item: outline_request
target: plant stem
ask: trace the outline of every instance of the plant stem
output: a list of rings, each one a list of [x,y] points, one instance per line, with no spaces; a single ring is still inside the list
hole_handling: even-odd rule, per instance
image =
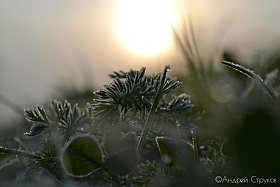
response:
[[[194,151],[194,155],[196,163],[199,164],[200,161],[199,160],[198,151],[198,147],[196,133],[195,127],[194,126],[191,130],[192,138],[192,142]]]
[[[152,105],[151,109],[145,122],[144,129],[140,138],[140,139],[139,143],[137,147],[137,150],[141,149],[143,147],[147,137],[149,130],[150,130],[151,122],[155,113],[157,107],[160,100],[163,89],[163,88],[165,81],[167,73],[167,72],[171,70],[170,67],[171,66],[165,66],[164,72],[161,79],[160,85],[157,91],[155,99]]]
[[[234,64],[236,63],[226,61],[222,61],[221,63],[243,74],[250,78],[255,82],[253,83],[257,82],[264,90],[270,97],[275,104],[279,107],[280,106],[280,102],[273,92],[265,85],[261,77],[249,69],[246,68],[238,64]]]
[[[9,154],[17,155],[26,157],[34,159],[40,159],[41,157],[33,153],[24,151],[23,150],[13,149],[7,148],[0,146],[0,153]]]

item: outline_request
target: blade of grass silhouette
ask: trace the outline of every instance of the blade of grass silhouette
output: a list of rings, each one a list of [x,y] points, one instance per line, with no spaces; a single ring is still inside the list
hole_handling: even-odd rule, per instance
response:
[[[200,63],[201,69],[202,69],[204,70],[202,61],[200,57],[199,51],[197,45],[198,47],[196,40],[194,31],[193,24],[191,17],[190,15],[189,18],[190,33],[193,45],[194,51],[196,55],[198,60]]]
[[[190,73],[193,80],[199,80],[197,72],[199,72],[198,68],[195,62],[195,59],[193,54],[193,50],[190,43],[189,36],[188,38],[189,33],[187,30],[187,25],[186,27],[185,22],[183,22],[184,28],[184,32],[183,36],[180,36],[179,31],[178,31],[173,27],[172,26],[174,36],[179,48],[182,52],[187,65]]]
[[[174,28],[174,26],[172,27],[175,38],[178,43],[180,48],[183,52],[184,53],[184,57],[186,57],[190,64],[191,65],[193,66],[192,70],[197,70],[199,66],[203,67],[202,60],[201,60],[199,52],[198,47],[195,36],[195,34],[192,21],[191,16],[189,16],[188,23],[188,25],[186,25],[186,21],[183,20],[182,22],[183,30],[183,35],[181,36],[179,35],[179,31]],[[196,62],[200,64],[198,64],[194,63]]]
[[[204,63],[203,65],[203,60],[202,60],[199,52],[198,47],[196,40],[193,24],[191,17],[191,15],[189,15],[189,25],[190,31],[189,31],[192,44],[194,52],[196,56],[196,58],[195,58],[193,54],[193,59],[196,59],[196,60],[198,64],[197,70],[200,70],[201,74],[202,81],[207,81],[207,79],[205,69],[206,69]],[[210,64],[211,66],[211,63]]]
[[[197,164],[201,163],[200,162],[198,152],[198,146],[196,132],[195,127],[193,127],[190,132],[191,132],[192,136],[192,143],[194,151],[194,157]]]
[[[22,156],[34,159],[39,159],[42,158],[38,155],[34,153],[28,152],[22,150],[14,149],[7,148],[0,146],[0,153],[5,154],[11,154],[15,155]]]
[[[208,96],[209,88],[208,90],[209,85],[208,81],[209,77],[208,75],[212,71],[208,71],[211,69],[207,69],[205,65],[201,59],[198,49],[197,42],[195,38],[195,34],[194,30],[193,25],[190,18],[187,25],[186,24],[186,20],[182,22],[183,27],[183,31],[180,31],[173,26],[172,28],[173,30],[175,40],[178,46],[182,53],[182,55],[184,59],[186,67],[188,70],[188,81],[198,99],[196,100],[197,106],[201,107],[201,111],[203,105],[205,108],[205,103],[209,101],[210,98]],[[213,63],[209,63],[209,67],[211,64]],[[209,98],[205,98],[205,96],[207,97]]]
[[[199,71],[194,61],[196,59],[194,59],[192,54],[192,50],[190,46],[190,43],[187,36],[188,36],[188,32],[186,31],[186,27],[185,25],[185,30],[186,34],[182,37],[179,35],[179,31],[178,31],[173,27],[172,26],[174,36],[179,48],[183,54],[184,61],[185,61],[189,70],[190,75],[189,77],[194,81],[189,81],[192,82],[199,82],[200,79],[198,74],[196,73],[199,72]],[[194,91],[196,95],[199,95],[198,90],[201,90],[197,87],[200,85],[196,84],[192,84],[193,88],[194,86]],[[201,105],[200,100],[198,100],[198,104],[199,106]],[[185,24],[184,22],[183,24]],[[186,43],[188,44],[185,44]]]
[[[182,51],[184,55],[185,58],[186,56],[187,60],[191,60],[189,58],[189,56],[191,56],[186,49],[186,48],[181,39],[178,32],[174,27],[172,27],[173,31],[174,37],[179,46],[179,47]]]
[[[151,122],[155,113],[157,107],[160,100],[163,89],[164,84],[166,79],[167,72],[171,70],[169,65],[166,65],[161,79],[160,85],[157,91],[155,99],[152,105],[151,109],[145,122],[144,129],[140,138],[137,148],[137,150],[141,149],[144,146],[146,139],[147,136],[151,126]]]
[[[270,97],[275,104],[277,104],[278,108],[280,105],[280,103],[278,99],[275,95],[264,83],[262,78],[253,71],[238,64],[236,64],[232,62],[225,61],[221,61],[221,63],[228,67],[233,69],[245,75],[251,79],[254,81],[252,82],[259,84]]]
[[[185,44],[186,51],[187,50],[189,52],[189,56],[192,57],[194,56],[193,47],[192,49],[191,41],[192,37],[191,39],[189,36],[188,28],[185,21],[183,21],[183,29],[185,32],[185,34],[181,37],[183,37],[183,41],[187,42]]]

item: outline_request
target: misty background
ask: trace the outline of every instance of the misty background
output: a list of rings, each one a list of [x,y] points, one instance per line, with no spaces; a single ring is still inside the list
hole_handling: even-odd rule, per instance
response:
[[[104,84],[109,84],[108,74],[115,70],[139,69],[145,65],[148,75],[162,70],[165,64],[170,64],[174,72],[180,69],[182,58],[179,49],[175,41],[167,50],[160,54],[147,56],[143,56],[132,53],[128,50],[123,45],[116,31],[116,19],[120,1],[112,1],[84,0],[80,1],[68,0],[57,1],[53,0],[43,1],[44,0],[33,1],[29,0],[19,1],[0,1],[0,94],[20,108],[33,108],[36,104],[40,105],[52,98],[57,98],[64,89],[74,88],[81,91],[85,88],[101,89]],[[238,55],[239,60],[249,63],[255,52],[260,51],[269,51],[280,46],[280,29],[279,18],[280,2],[276,0],[265,1],[259,0],[220,0],[208,1],[204,0],[190,1],[177,0],[177,12],[184,20],[187,16],[191,16],[199,50],[203,57],[216,56],[215,64],[219,64],[220,57],[222,50],[234,50]],[[15,122],[22,117],[0,102],[0,113],[1,125]]]

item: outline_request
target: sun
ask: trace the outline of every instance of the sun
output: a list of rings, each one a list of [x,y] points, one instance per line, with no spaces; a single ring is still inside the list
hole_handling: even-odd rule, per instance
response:
[[[169,48],[172,42],[173,37],[172,32],[172,12],[169,5],[168,0],[123,0],[120,6],[119,11],[117,15],[117,32],[119,37],[122,42],[131,52],[136,53],[142,55],[153,55],[158,54],[163,52]]]

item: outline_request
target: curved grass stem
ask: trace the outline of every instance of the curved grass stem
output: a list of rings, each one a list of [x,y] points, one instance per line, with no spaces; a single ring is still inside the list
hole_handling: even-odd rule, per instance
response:
[[[232,63],[234,62],[222,61],[221,63],[245,75],[250,78],[255,82],[259,84],[269,96],[272,100],[277,106],[280,106],[280,102],[273,92],[265,85],[261,77],[251,70],[244,67],[238,64]]]

